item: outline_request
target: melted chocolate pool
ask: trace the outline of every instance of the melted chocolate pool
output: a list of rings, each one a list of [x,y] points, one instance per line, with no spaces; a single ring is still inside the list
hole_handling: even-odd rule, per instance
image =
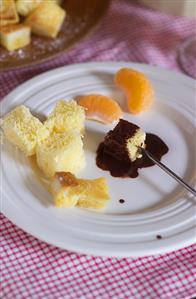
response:
[[[97,166],[103,170],[105,170],[110,171],[111,175],[115,177],[124,177],[122,178],[129,177],[134,178],[138,176],[138,169],[152,166],[155,164],[145,155],[143,155],[142,158],[135,160],[137,161],[131,162],[126,162],[118,160],[110,155],[104,151],[104,143],[102,142],[99,146],[97,152],[96,162]],[[161,160],[162,156],[166,154],[168,152],[168,148],[166,144],[157,136],[153,134],[148,133],[147,135],[146,133],[146,149],[159,160]]]

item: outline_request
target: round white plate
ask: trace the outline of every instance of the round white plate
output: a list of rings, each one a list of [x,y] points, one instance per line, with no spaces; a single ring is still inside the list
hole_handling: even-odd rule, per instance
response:
[[[27,232],[42,240],[65,249],[88,254],[119,257],[138,256],[163,253],[189,245],[194,242],[195,234],[194,226],[195,220],[194,198],[165,173],[156,166],[141,170],[138,179],[124,179],[111,177],[109,173],[98,168],[95,163],[95,155],[98,144],[111,127],[92,121],[86,121],[85,149],[87,166],[80,176],[86,178],[96,178],[105,175],[109,184],[111,199],[105,212],[99,212],[75,208],[66,210],[55,208],[52,204],[52,198],[41,184],[33,172],[26,158],[10,144],[2,145],[1,164],[2,179],[1,183],[2,209],[4,214],[14,223]],[[22,104],[28,105],[33,112],[46,115],[52,110],[57,100],[62,99],[69,99],[79,95],[91,93],[101,93],[112,96],[123,103],[124,101],[123,95],[113,84],[114,73],[122,67],[132,67],[145,73],[151,79],[156,92],[156,103],[150,111],[140,116],[134,116],[125,112],[124,118],[141,126],[145,131],[154,133],[161,137],[169,147],[169,151],[163,158],[163,162],[172,169],[191,185],[195,186],[194,175],[195,129],[194,125],[195,98],[194,81],[186,76],[146,65],[121,62],[106,62],[102,63],[91,63],[75,65],[59,68],[36,77],[21,85],[8,95],[1,103],[2,116],[16,106]],[[124,204],[118,203],[121,198],[126,199]]]

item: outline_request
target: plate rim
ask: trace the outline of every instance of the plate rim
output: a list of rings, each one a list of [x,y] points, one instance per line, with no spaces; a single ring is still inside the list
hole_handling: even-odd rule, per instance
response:
[[[190,237],[194,235],[195,229],[194,227],[182,233],[178,234],[178,241],[174,245],[171,239],[173,238],[168,238],[159,240],[154,242],[155,247],[147,251],[140,246],[138,250],[138,244],[134,250],[130,250],[131,254],[128,253],[127,250],[123,251],[122,249],[120,254],[119,250],[115,250],[115,246],[112,247],[112,251],[109,252],[103,249],[99,248],[94,248],[92,250],[80,244],[79,250],[77,246],[66,244],[66,249],[62,244],[62,243],[57,241],[55,242],[46,237],[39,233],[39,230],[35,233],[31,227],[30,222],[28,225],[28,229],[25,227],[24,222],[20,219],[24,219],[25,216],[28,221],[28,216],[22,211],[21,215],[16,222],[13,214],[10,218],[10,213],[4,208],[3,214],[15,225],[20,229],[27,233],[31,236],[45,243],[59,248],[63,250],[74,252],[80,254],[84,254],[94,256],[99,256],[111,258],[111,257],[116,258],[126,258],[131,257],[136,258],[154,255],[159,255],[169,253],[189,246],[194,244],[195,240]],[[168,245],[168,239],[170,244]],[[164,243],[167,243],[166,247]]]
[[[12,90],[0,100],[0,104],[5,101],[6,101],[7,97],[12,95],[13,92],[17,92],[30,82],[35,80],[36,78],[38,82],[38,80],[43,78],[47,75],[50,76],[54,74],[58,71],[60,72],[65,69],[67,69],[66,70],[80,67],[82,68],[85,66],[89,67],[89,68],[93,66],[104,66],[107,64],[111,65],[116,64],[114,65],[119,65],[119,67],[124,64],[124,65],[131,64],[133,67],[138,68],[143,67],[148,69],[149,68],[156,70],[154,71],[159,71],[166,74],[170,75],[172,74],[179,79],[185,80],[187,84],[192,83],[195,87],[195,80],[191,77],[186,74],[182,73],[179,71],[166,69],[157,65],[152,65],[144,63],[140,63],[128,61],[122,61],[124,60],[117,61],[107,60],[105,61],[92,61],[88,62],[76,63],[69,64],[55,68],[45,71],[47,72],[43,72],[40,74],[36,75],[20,84],[20,85],[16,87]]]

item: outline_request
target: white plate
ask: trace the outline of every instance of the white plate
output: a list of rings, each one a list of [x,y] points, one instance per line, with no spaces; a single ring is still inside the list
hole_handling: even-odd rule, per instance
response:
[[[139,256],[163,253],[189,245],[194,242],[195,235],[194,226],[195,220],[194,199],[172,179],[156,166],[141,170],[138,179],[125,179],[115,178],[95,166],[95,153],[99,142],[103,139],[104,135],[111,127],[94,122],[86,121],[86,127],[85,147],[87,163],[86,169],[81,173],[81,177],[88,178],[107,177],[110,189],[111,200],[106,211],[98,212],[76,208],[67,210],[54,208],[51,203],[51,197],[37,179],[24,156],[8,143],[2,147],[1,164],[2,181],[1,186],[1,195],[3,199],[2,209],[4,214],[14,223],[27,232],[40,239],[62,248],[78,252],[97,255],[122,257],[131,256]],[[169,151],[162,161],[194,187],[194,152],[195,148],[194,105],[194,81],[188,77],[161,69],[141,64],[105,62],[103,63],[90,63],[63,67],[43,74],[23,84],[8,95],[1,103],[3,115],[9,111],[17,105],[25,104],[38,114],[48,114],[54,106],[56,101],[63,98],[69,99],[78,95],[97,92],[112,96],[123,102],[123,94],[113,85],[113,74],[122,67],[132,67],[145,73],[151,79],[156,91],[157,99],[155,105],[149,112],[139,116],[125,114],[125,118],[141,126],[145,131],[154,133],[160,136],[169,147]],[[124,204],[119,203],[120,198],[126,199]],[[157,239],[157,235],[161,235],[163,239]]]

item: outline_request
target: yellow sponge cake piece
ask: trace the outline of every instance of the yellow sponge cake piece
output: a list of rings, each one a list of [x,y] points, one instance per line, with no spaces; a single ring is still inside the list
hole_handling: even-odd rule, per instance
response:
[[[109,192],[107,183],[105,178],[101,177],[102,178],[92,179],[94,180],[79,179],[79,186],[78,186],[76,191],[79,196],[79,198],[77,202],[77,206],[79,207],[93,209],[101,209],[105,208],[107,203],[109,199]],[[74,190],[72,190],[71,194],[74,194]]]
[[[38,137],[41,139],[47,137],[47,132],[44,128],[43,124],[35,117],[31,113],[27,107],[22,105],[17,107],[6,115],[1,121],[1,127],[3,131],[5,136],[10,142],[16,146],[28,156],[35,154],[35,149]]]
[[[83,143],[80,135],[73,133],[57,132],[52,132],[49,137],[45,139],[39,140],[36,147],[36,151],[37,163],[39,167],[40,167],[47,177],[52,177],[56,172],[61,171],[71,172],[77,174],[80,170],[84,168],[85,164],[85,160],[83,148]]]
[[[74,206],[78,206],[84,208],[97,209],[101,209],[105,208],[107,203],[109,199],[109,192],[107,183],[105,178],[99,178],[90,180],[82,179],[77,179],[73,174],[64,172],[58,172],[55,176],[52,181],[51,187],[51,191],[54,196],[54,202],[56,207],[60,207],[69,208]]]
[[[83,107],[79,106],[76,102],[72,100],[70,101],[66,101],[60,100],[62,101],[57,102],[56,106],[49,116],[48,117],[45,123],[45,126],[49,128],[50,131],[61,132],[74,131],[78,133],[83,133],[84,131],[85,112]]]
[[[60,208],[61,207],[68,208],[72,207],[76,205],[78,200],[78,195],[76,194],[72,194],[72,196],[69,195],[69,191],[74,187],[78,186],[78,181],[76,177],[71,173],[69,172],[57,172],[51,181],[51,187],[49,191],[51,192],[54,197],[54,202],[55,206]]]

